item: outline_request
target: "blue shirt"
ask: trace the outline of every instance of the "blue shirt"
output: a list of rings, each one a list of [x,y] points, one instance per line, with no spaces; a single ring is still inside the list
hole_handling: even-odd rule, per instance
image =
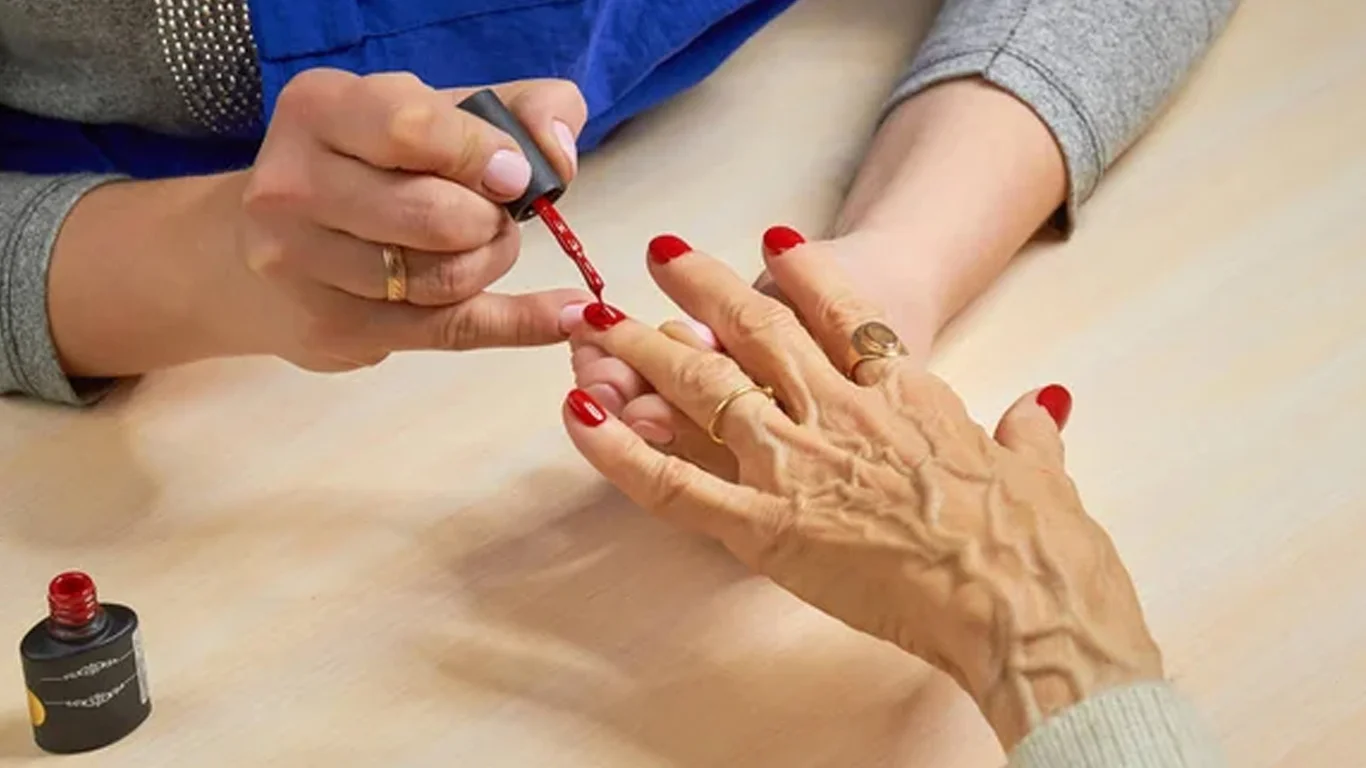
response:
[[[126,125],[90,125],[43,118],[0,107],[0,169],[35,173],[116,172],[146,179],[244,168],[252,162],[279,92],[295,73],[325,65],[360,73],[408,70],[435,87],[473,86],[536,77],[570,78],[584,91],[590,118],[579,141],[581,149],[588,152],[624,121],[702,80],[763,25],[794,0],[252,0],[250,10],[261,63],[264,112],[258,125],[240,135],[205,138],[172,137]]]

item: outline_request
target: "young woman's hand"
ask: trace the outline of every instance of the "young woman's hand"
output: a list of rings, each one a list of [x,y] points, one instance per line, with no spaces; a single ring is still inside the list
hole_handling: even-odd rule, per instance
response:
[[[531,167],[513,139],[485,121],[456,108],[470,90],[437,91],[406,72],[362,77],[336,70],[313,70],[299,75],[283,90],[256,163],[244,180],[239,248],[244,263],[282,298],[273,311],[243,321],[256,325],[261,337],[278,339],[276,353],[308,369],[331,369],[373,364],[395,350],[419,348],[460,349],[541,344],[562,340],[556,319],[563,303],[581,294],[563,291],[514,297],[483,292],[512,267],[519,250],[518,227],[499,205],[525,193]],[[576,85],[543,79],[494,87],[568,181],[576,172],[575,137],[585,121],[586,107]],[[406,263],[407,290],[403,301],[386,301],[385,248]]]
[[[485,290],[511,267],[519,252],[519,230],[499,204],[520,197],[528,184],[529,168],[514,139],[456,106],[473,90],[437,91],[407,73],[358,76],[337,70],[313,70],[298,75],[282,92],[254,167],[232,174],[109,183],[86,194],[68,214],[52,252],[47,301],[52,335],[64,372],[73,377],[123,377],[208,357],[271,353],[310,370],[333,371],[375,364],[395,350],[538,345],[562,340],[557,318],[564,304],[588,298],[581,290],[560,290],[512,296]],[[535,80],[493,86],[567,182],[576,174],[575,138],[586,120],[586,106],[576,86],[567,81]],[[406,266],[406,292],[388,290],[401,264]]]

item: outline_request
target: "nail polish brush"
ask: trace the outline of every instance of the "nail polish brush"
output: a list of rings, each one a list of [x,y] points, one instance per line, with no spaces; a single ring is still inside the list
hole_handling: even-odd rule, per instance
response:
[[[519,119],[506,106],[492,90],[483,89],[461,101],[457,107],[488,122],[508,134],[517,142],[531,167],[531,178],[525,193],[517,199],[502,205],[511,217],[519,223],[537,216],[544,223],[563,251],[575,265],[587,286],[601,304],[605,283],[589,259],[581,242],[560,214],[554,204],[565,191],[566,185]]]

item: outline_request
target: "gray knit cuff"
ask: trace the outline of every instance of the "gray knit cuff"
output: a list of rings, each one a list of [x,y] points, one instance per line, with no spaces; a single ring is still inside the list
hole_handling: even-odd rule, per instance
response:
[[[13,195],[3,203],[0,248],[0,392],[17,392],[56,402],[81,406],[95,401],[113,385],[109,380],[72,380],[62,371],[51,335],[48,315],[47,282],[51,254],[59,231],[70,210],[84,194],[99,185],[121,177],[85,174],[28,178],[5,191]],[[15,174],[10,179],[22,178]]]
[[[1072,231],[1078,207],[1092,194],[1106,167],[1102,146],[1083,113],[1054,82],[1054,77],[1039,64],[1016,54],[1009,49],[992,48],[962,51],[927,61],[917,60],[905,79],[894,92],[885,109],[884,116],[908,98],[934,85],[955,79],[979,77],[1012,94],[1036,113],[1052,133],[1063,153],[1068,175],[1068,195],[1064,206],[1057,211],[1052,223],[1066,234]]]
[[[1195,709],[1167,683],[1153,682],[1109,690],[1084,701],[1047,720],[1028,735],[1011,753],[1009,768],[1216,768],[1226,765],[1219,746],[1205,727]]]

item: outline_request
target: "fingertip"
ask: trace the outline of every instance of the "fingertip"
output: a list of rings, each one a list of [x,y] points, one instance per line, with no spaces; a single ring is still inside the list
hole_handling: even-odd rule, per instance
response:
[[[529,161],[520,151],[504,148],[495,151],[487,162],[482,178],[482,183],[489,195],[501,201],[514,200],[524,194],[532,178],[532,169]]]
[[[995,432],[995,440],[1005,447],[1018,453],[1035,456],[1046,463],[1062,466],[1064,450],[1060,424],[1066,422],[1067,413],[1070,409],[1071,395],[1061,385],[1050,385],[1054,390],[1047,387],[1029,392],[1017,399],[1002,417]],[[1055,415],[1054,409],[1059,410],[1059,415]]]
[[[673,443],[675,436],[674,432],[666,426],[651,420],[638,420],[630,422],[628,426],[639,436],[647,442],[657,447],[666,447]]]
[[[666,233],[654,237],[647,246],[647,252],[650,260],[656,264],[663,265],[693,250],[688,243],[676,235]]]
[[[763,251],[766,258],[773,258],[781,255],[807,242],[805,237],[793,228],[785,225],[776,225],[766,230],[762,237]]]
[[[1035,397],[1035,402],[1046,410],[1060,432],[1064,429],[1070,417],[1073,405],[1073,397],[1067,388],[1059,384],[1051,384],[1040,389]]]
[[[608,418],[608,414],[605,408],[586,390],[577,388],[570,391],[565,397],[565,407],[568,415],[578,424],[590,428],[600,427]]]
[[[558,319],[559,329],[561,333],[567,337],[584,324],[584,310],[589,306],[590,302],[584,301],[582,302],[571,302],[561,307]]]
[[[619,416],[622,412],[626,405],[625,399],[619,391],[609,383],[599,382],[584,382],[579,384],[583,392],[587,393],[600,407],[610,414]]]
[[[577,174],[578,166],[578,150],[576,137],[568,125],[561,120],[557,119],[552,122],[552,130],[558,143],[569,168],[569,181]]]

